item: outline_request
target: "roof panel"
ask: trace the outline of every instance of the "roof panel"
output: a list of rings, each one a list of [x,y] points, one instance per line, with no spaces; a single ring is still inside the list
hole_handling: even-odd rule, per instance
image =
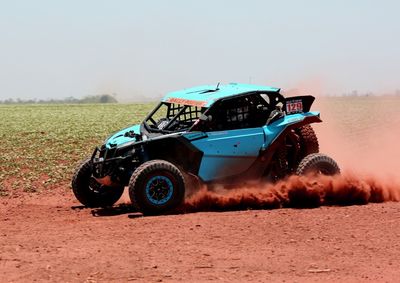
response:
[[[204,107],[208,107],[212,105],[218,99],[232,96],[247,92],[256,91],[277,92],[281,89],[272,87],[247,84],[230,83],[225,85],[219,85],[217,90],[216,85],[209,85],[199,86],[178,91],[171,92],[166,95],[161,101]]]

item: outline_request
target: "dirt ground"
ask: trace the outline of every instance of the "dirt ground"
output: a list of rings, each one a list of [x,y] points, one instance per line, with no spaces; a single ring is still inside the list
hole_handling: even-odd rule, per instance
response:
[[[194,282],[216,281],[223,282],[308,282],[345,281],[394,282],[399,280],[400,238],[400,203],[390,202],[357,206],[336,207],[332,206],[309,209],[254,210],[231,212],[205,212],[154,217],[143,217],[122,204],[112,209],[89,209],[80,207],[69,191],[64,189],[57,192],[0,199],[0,282],[169,282],[177,281]]]

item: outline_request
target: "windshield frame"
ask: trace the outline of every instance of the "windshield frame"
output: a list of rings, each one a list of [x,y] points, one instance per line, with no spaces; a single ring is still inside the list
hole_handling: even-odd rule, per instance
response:
[[[180,130],[169,130],[168,128],[183,114],[184,114],[187,109],[191,107],[196,107],[199,113],[203,113],[208,110],[208,107],[201,107],[190,105],[181,104],[163,101],[161,101],[145,118],[142,123],[144,127],[148,132],[153,133],[162,133],[166,134],[171,133],[180,132]],[[162,117],[165,118],[170,119],[166,125],[161,129],[156,127],[158,122],[153,119],[153,115],[165,104],[168,108],[167,117]],[[171,105],[176,105],[182,107],[173,115],[175,116],[168,117],[168,113],[171,109],[170,110]],[[182,130],[182,132],[187,131],[191,131],[189,130],[194,126],[188,126],[186,130]],[[152,123],[149,126],[149,120]],[[195,122],[193,120],[193,125]]]

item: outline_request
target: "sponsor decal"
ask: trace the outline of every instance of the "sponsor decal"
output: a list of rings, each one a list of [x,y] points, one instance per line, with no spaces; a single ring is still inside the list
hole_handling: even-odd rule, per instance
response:
[[[286,110],[287,114],[303,112],[303,106],[301,98],[300,100],[291,100],[286,102]]]
[[[172,103],[187,105],[195,106],[199,107],[203,107],[208,104],[206,103],[208,102],[204,101],[193,100],[178,98],[169,98],[167,101],[167,102]]]

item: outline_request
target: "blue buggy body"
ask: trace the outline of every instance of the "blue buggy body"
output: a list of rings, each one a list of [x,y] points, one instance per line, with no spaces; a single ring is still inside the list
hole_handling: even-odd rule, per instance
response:
[[[198,175],[203,181],[211,181],[234,175],[240,174],[247,170],[256,160],[259,156],[261,152],[265,151],[279,136],[288,126],[303,122],[306,117],[319,117],[319,112],[309,112],[284,117],[280,120],[265,126],[254,128],[226,131],[208,132],[206,138],[193,141],[192,144],[204,153],[201,163]],[[190,139],[190,133],[182,135]]]
[[[111,204],[123,188],[128,185],[132,201],[142,212],[153,214],[163,213],[182,202],[187,184],[193,179],[201,183],[218,183],[229,184],[251,180],[267,180],[273,182],[295,172],[303,158],[310,154],[318,152],[318,140],[309,124],[321,121],[319,112],[309,111],[315,98],[311,96],[301,96],[285,98],[280,94],[280,89],[272,87],[232,83],[227,85],[201,86],[168,93],[141,124],[128,127],[110,136],[101,147],[95,149],[91,158],[79,167],[73,181],[74,194],[84,205],[91,204],[88,195],[93,199],[93,193],[81,193],[83,185],[78,184],[79,172],[86,170],[86,178],[91,180],[84,186],[97,186],[99,191],[117,195],[108,202],[97,192],[95,204]],[[98,191],[92,188],[91,192]]]

